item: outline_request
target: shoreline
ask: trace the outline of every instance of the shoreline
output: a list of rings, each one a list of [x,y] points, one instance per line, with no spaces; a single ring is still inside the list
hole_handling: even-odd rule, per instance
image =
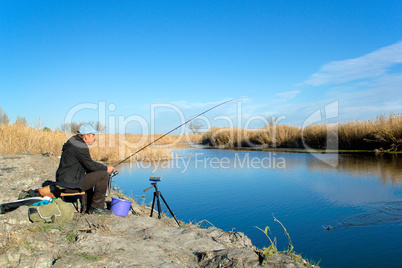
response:
[[[47,224],[31,223],[28,219],[28,207],[23,206],[13,211],[0,215],[0,219],[4,224],[0,225],[0,266],[5,267],[107,267],[135,266],[148,267],[215,267],[220,266],[259,267],[264,258],[262,250],[253,246],[250,239],[241,232],[226,232],[216,227],[202,228],[196,224],[181,222],[182,228],[178,227],[174,219],[163,215],[160,220],[155,212],[153,218],[149,217],[150,207],[132,203],[133,212],[126,217],[92,215],[75,213],[73,222]],[[17,199],[19,191],[33,189],[38,186],[46,180],[54,180],[54,174],[60,160],[53,156],[48,156],[28,154],[0,154],[0,203],[13,201]],[[278,252],[267,257],[267,263],[265,267],[312,267],[314,266],[295,253]],[[118,197],[129,198],[116,191],[112,191],[105,200],[110,201],[111,197]]]
[[[317,149],[313,149],[291,148],[277,148],[255,147],[226,147],[224,146],[220,147],[204,145],[206,146],[201,149],[213,149],[222,150],[245,151],[255,151],[268,152],[291,153],[309,153],[332,154],[354,154],[352,153],[361,154],[377,154],[376,150],[335,150]],[[402,154],[402,151],[389,151],[385,150],[378,153],[385,154]]]

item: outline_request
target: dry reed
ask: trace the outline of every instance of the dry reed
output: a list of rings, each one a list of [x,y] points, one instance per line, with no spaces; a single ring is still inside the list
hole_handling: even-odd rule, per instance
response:
[[[60,156],[63,144],[74,134],[59,131],[45,130],[20,124],[0,124],[0,153],[17,153],[28,152],[34,154],[49,153],[55,156]],[[99,161],[116,162],[125,158],[157,138],[161,137],[160,133],[156,135],[110,134],[99,134],[94,144],[90,146],[90,151],[92,158]],[[132,160],[143,161],[154,161],[170,159],[171,155],[169,149],[175,146],[173,144],[184,142],[197,142],[202,136],[194,134],[192,135],[167,135],[153,145],[138,153]]]
[[[382,115],[373,120],[359,120],[341,123],[334,127],[326,124],[310,125],[303,129],[303,128],[290,125],[268,125],[261,128],[252,130],[233,128],[213,128],[207,131],[202,137],[202,143],[212,146],[223,147],[257,147],[259,146],[271,148],[304,148],[308,146],[315,149],[326,149],[328,144],[332,141],[338,142],[338,148],[342,150],[373,150],[378,149],[396,151],[401,150],[402,144],[402,114],[394,114],[392,113],[387,116]]]

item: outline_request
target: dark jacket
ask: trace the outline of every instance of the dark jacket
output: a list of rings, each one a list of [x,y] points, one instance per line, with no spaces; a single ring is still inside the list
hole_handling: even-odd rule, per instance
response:
[[[56,184],[63,187],[75,189],[81,189],[83,182],[85,174],[96,171],[107,171],[107,167],[104,165],[93,161],[90,155],[89,150],[87,145],[81,138],[76,135],[71,137],[63,146],[62,153],[59,166],[56,172]]]

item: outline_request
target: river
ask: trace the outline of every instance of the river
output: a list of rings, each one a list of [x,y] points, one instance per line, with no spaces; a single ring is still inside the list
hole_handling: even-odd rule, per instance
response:
[[[269,247],[270,241],[260,229],[270,228],[269,237],[276,238],[278,250],[286,250],[288,246],[288,239],[282,227],[274,220],[273,215],[285,226],[294,246],[294,251],[324,267],[402,267],[402,249],[400,245],[402,234],[402,156],[395,155],[353,154],[324,154],[242,151],[203,149],[174,149],[174,160],[152,164],[147,162],[134,162],[121,166],[119,175],[115,177],[116,185],[127,195],[134,197],[138,203],[152,203],[153,188],[145,193],[142,191],[150,186],[149,176],[160,176],[159,189],[178,219],[182,221],[196,223],[202,221],[202,226],[214,226],[227,231],[236,231],[245,233],[258,248]]]

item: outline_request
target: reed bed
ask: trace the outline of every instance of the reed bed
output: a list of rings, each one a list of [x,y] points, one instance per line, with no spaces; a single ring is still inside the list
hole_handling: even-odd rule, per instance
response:
[[[337,125],[317,124],[319,125],[310,125],[304,128],[290,125],[277,125],[271,124],[258,129],[220,128],[213,128],[204,133],[202,137],[202,144],[219,147],[256,147],[279,148],[290,148],[301,149],[309,147],[315,149],[327,149],[329,144],[337,144],[338,149],[343,150],[368,150],[397,151],[402,149],[402,114],[392,114],[387,115],[382,115],[372,120],[358,120],[341,123]]]
[[[171,159],[170,148],[175,148],[178,144],[192,142],[205,144],[218,147],[255,147],[278,148],[290,148],[301,149],[309,147],[315,149],[327,149],[327,144],[336,142],[339,150],[368,150],[389,151],[400,151],[402,147],[402,114],[396,114],[382,115],[372,120],[356,120],[338,124],[335,128],[325,124],[311,125],[305,128],[289,125],[268,125],[258,129],[220,128],[213,128],[202,134],[168,135],[159,140],[154,144],[137,154],[130,160],[145,161],[152,161]],[[17,153],[28,152],[33,154],[50,153],[56,156],[60,156],[62,146],[73,134],[60,131],[45,130],[16,123],[17,124],[0,124],[0,153]],[[152,141],[158,139],[162,134],[151,135],[115,134],[99,134],[94,144],[90,146],[91,156],[96,160],[114,162],[125,159],[125,158]]]
[[[26,152],[34,154],[49,153],[55,156],[60,156],[63,144],[74,134],[58,131],[46,130],[28,126],[24,124],[0,124],[0,153],[21,153]],[[161,134],[152,135],[114,134],[100,134],[93,145],[89,146],[92,158],[98,161],[116,162],[124,159],[139,149],[156,139],[162,136]],[[199,142],[201,135],[194,134],[192,135],[168,135],[159,140],[153,145],[148,147],[137,154],[130,160],[145,161],[153,161],[166,160],[171,158],[170,148],[174,147],[176,143],[189,142]]]
[[[53,155],[60,156],[62,146],[66,140],[66,136],[63,132],[57,131],[49,131],[41,130],[37,128],[29,127],[23,124],[2,124],[0,127],[0,153],[20,153],[27,152],[35,154],[44,153],[52,153]]]

